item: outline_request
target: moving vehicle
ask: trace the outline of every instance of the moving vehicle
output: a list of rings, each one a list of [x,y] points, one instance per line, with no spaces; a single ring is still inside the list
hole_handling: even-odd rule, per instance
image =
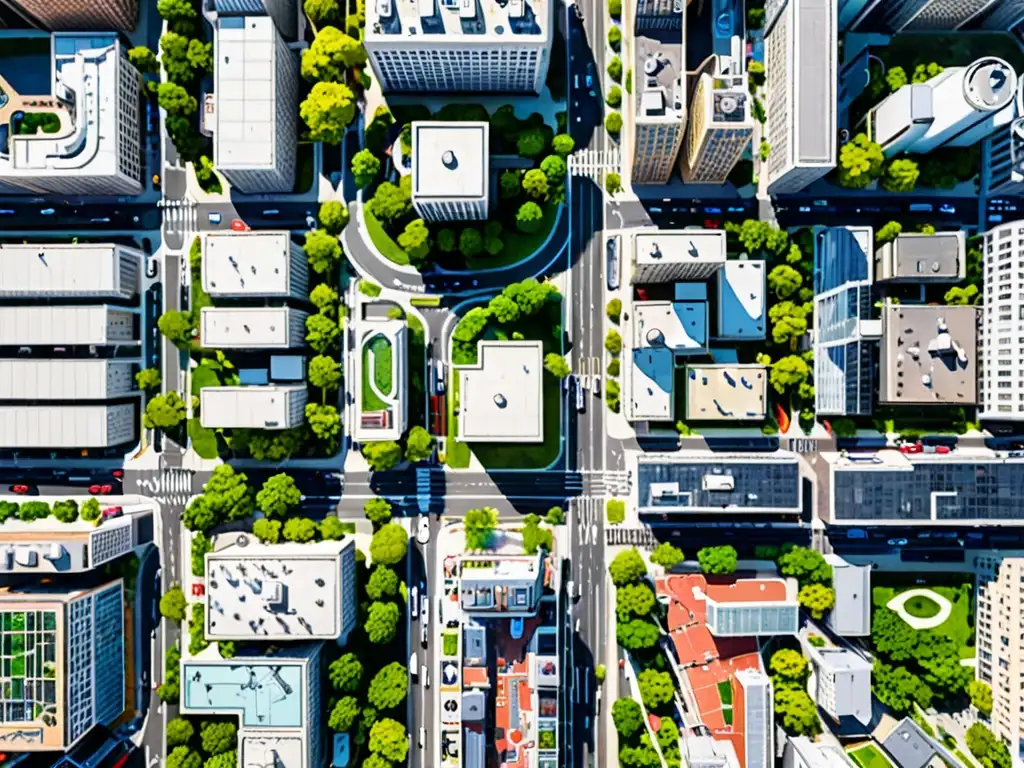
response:
[[[618,257],[620,237],[619,234],[608,238],[606,245],[607,269],[608,274],[607,283],[609,290],[616,290],[619,286],[619,261]]]
[[[584,412],[586,405],[585,406],[584,390],[581,386],[577,385],[576,390],[576,405],[578,412]]]
[[[419,747],[422,748],[426,745],[426,731],[425,727],[421,726],[419,730]]]
[[[575,583],[573,580],[569,580],[567,586],[567,592],[570,599],[575,599]]]
[[[436,391],[440,394],[445,394],[445,367],[443,361],[437,360],[435,364],[436,376]]]
[[[427,595],[423,594],[421,601],[421,610],[422,620],[425,625],[429,623],[430,603]]]
[[[112,492],[113,488],[112,484],[94,484],[89,485],[88,489],[89,493],[94,495],[109,494]]]
[[[420,516],[418,526],[416,538],[420,544],[425,544],[429,542],[430,538],[429,520],[424,516]]]
[[[419,591],[417,586],[413,586],[410,591],[411,618],[415,619],[418,617],[419,595]]]
[[[430,674],[425,665],[423,668],[424,680],[424,684],[426,688],[430,688]]]
[[[16,494],[29,494],[31,489],[29,485],[21,484],[15,484],[10,486],[9,487],[9,492]]]
[[[418,656],[417,652],[413,651],[410,656],[409,665],[410,674],[415,679],[418,668]]]
[[[110,507],[107,507],[102,510],[101,515],[103,519],[109,519],[119,517],[123,515],[123,508],[120,506],[114,506]]]
[[[601,392],[601,379],[600,375],[594,375],[594,392],[595,396],[600,396]]]
[[[214,211],[208,213],[208,219],[209,223],[217,225],[221,224],[222,220],[222,213]]]
[[[900,452],[907,454],[916,454],[925,452],[921,442],[904,442],[899,445]]]
[[[428,644],[428,632],[427,625],[424,623],[421,627],[421,645],[426,648]]]

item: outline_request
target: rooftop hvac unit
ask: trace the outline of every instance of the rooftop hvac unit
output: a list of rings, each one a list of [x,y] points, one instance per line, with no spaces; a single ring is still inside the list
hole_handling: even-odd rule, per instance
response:
[[[393,0],[377,0],[377,13],[380,18],[391,18],[394,9],[393,4]]]
[[[702,478],[702,489],[706,491],[730,492],[735,489],[735,478],[730,475],[713,475],[705,474]]]
[[[264,590],[264,602],[267,609],[271,611],[276,611],[284,608],[287,600],[287,589],[286,585],[278,581],[270,581],[266,583]]]
[[[34,548],[28,547],[16,547],[14,559],[17,564],[26,567],[32,568],[36,567],[38,560],[38,554]]]
[[[644,66],[644,70],[647,75],[655,75],[660,68],[659,60],[654,56],[650,56],[645,59]]]
[[[458,0],[441,0],[441,5],[445,8],[450,10],[454,10],[458,9],[459,5]]]
[[[669,499],[679,497],[679,487],[677,482],[666,482],[664,483],[652,483],[650,487],[650,494],[653,499]]]
[[[460,19],[471,19],[475,17],[476,13],[476,5],[475,0],[460,0],[459,7],[459,11]]]
[[[511,0],[508,12],[510,18],[524,18],[526,14],[526,9],[525,0]]]

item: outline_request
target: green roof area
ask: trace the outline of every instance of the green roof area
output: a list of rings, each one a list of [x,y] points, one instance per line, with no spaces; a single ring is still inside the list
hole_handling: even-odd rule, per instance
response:
[[[893,764],[882,752],[880,748],[871,743],[868,743],[848,750],[847,754],[856,764],[862,768],[892,768]]]
[[[362,412],[370,412],[389,409],[391,405],[383,400],[377,395],[377,391],[386,397],[392,394],[393,386],[392,377],[393,363],[391,343],[388,339],[381,335],[376,335],[364,346],[362,352]],[[371,355],[373,362],[371,375]]]
[[[42,716],[47,725],[55,725],[56,703],[56,613],[52,611],[8,611],[0,614],[0,687],[6,707],[4,717],[7,722],[30,722]]]

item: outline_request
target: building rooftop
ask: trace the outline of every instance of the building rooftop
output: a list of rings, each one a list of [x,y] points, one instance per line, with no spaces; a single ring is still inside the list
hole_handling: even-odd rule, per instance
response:
[[[726,262],[717,274],[718,301],[717,312],[717,336],[724,339],[741,340],[760,340],[766,337],[766,307],[765,296],[766,282],[765,265],[764,261],[732,260]]]
[[[636,33],[634,40],[634,55],[633,78],[637,118],[646,121],[682,121],[685,116],[687,98],[683,62],[682,29],[647,29]]]
[[[141,270],[141,253],[135,249],[113,244],[48,244],[0,244],[0,297],[35,295],[50,298],[89,296],[119,297],[123,295],[134,295],[139,289],[137,272]],[[138,269],[133,279],[122,285],[120,255],[126,255],[135,261]]]
[[[460,46],[471,44],[483,46],[496,44],[513,45],[520,41],[531,42],[547,39],[551,34],[552,8],[550,0],[510,0],[506,3],[495,0],[417,0],[413,2],[398,0],[376,0],[366,4],[365,39],[369,42],[385,42],[395,39],[408,39],[415,36],[418,41],[438,44],[458,42]]]
[[[412,123],[413,198],[420,199],[457,200],[462,199],[476,200],[486,196],[489,184],[489,124],[485,122],[445,122],[417,121]]]
[[[763,420],[766,415],[766,400],[768,375],[766,366],[756,365],[703,365],[699,366],[687,366],[686,420]]]
[[[708,309],[706,301],[651,301],[647,302],[635,302],[633,306],[633,327],[634,333],[633,346],[637,348],[654,347],[665,347],[677,354],[699,353],[706,349],[707,341],[707,317]]]
[[[212,429],[224,428],[237,429],[241,428],[284,429],[294,426],[295,407],[304,407],[307,397],[307,387],[303,384],[287,385],[223,386],[210,386],[201,388],[201,426]]]
[[[543,344],[539,341],[500,341],[480,340],[478,344],[478,362],[474,365],[458,366],[459,390],[458,440],[469,442],[540,442],[544,441],[543,364]]]
[[[250,656],[228,659],[190,659],[182,664],[181,682],[182,703],[186,711],[204,711],[222,713],[240,712],[242,728],[304,728],[304,702],[306,687],[303,683],[305,657],[262,656]]]
[[[979,313],[977,308],[968,306],[897,305],[887,304],[882,309],[883,332],[880,354],[879,402],[886,403],[931,404],[977,404],[977,345]]]
[[[673,351],[664,347],[632,349],[632,364],[630,368],[629,411],[631,419],[657,421],[672,420],[674,411],[674,380],[675,372]]]
[[[129,311],[112,305],[80,304],[76,305],[64,305],[0,306],[0,344],[9,346],[32,345],[49,346],[128,344],[137,343],[133,326],[134,315]]]
[[[963,230],[930,234],[913,233],[901,234],[893,241],[884,245],[876,251],[876,279],[886,278],[913,281],[923,280],[956,282],[966,277],[966,239]]]
[[[205,232],[202,241],[202,281],[204,290],[212,296],[247,294],[256,297],[288,296],[290,292],[291,249],[292,245],[288,231]]]
[[[898,768],[924,768],[930,764],[933,758],[938,754],[925,733],[910,716],[902,719],[884,739],[882,743],[885,750],[892,758]]]
[[[724,510],[745,513],[765,512],[794,514],[801,512],[801,482],[798,456],[789,452],[729,454],[691,451],[681,451],[664,457],[646,455],[639,457],[637,479],[638,509],[641,514],[720,512]]]
[[[215,66],[216,124],[214,130],[214,163],[217,168],[271,168],[275,166],[275,124],[276,72],[279,35],[270,16],[220,16],[216,22],[214,44]]]
[[[288,347],[291,337],[291,325],[295,316],[305,319],[306,313],[285,306],[275,307],[202,307],[200,319],[200,339],[204,345],[211,348]]]
[[[668,263],[717,263],[724,264],[726,260],[726,233],[722,230],[686,229],[688,230],[672,230],[640,231],[633,236],[636,265],[656,265]]]
[[[337,639],[342,633],[342,618],[345,589],[341,553],[355,545],[351,539],[298,544],[293,543],[261,544],[247,536],[239,536],[239,542],[207,554],[205,563],[207,608],[206,615],[206,636],[211,639],[256,639],[262,641],[320,639]]]

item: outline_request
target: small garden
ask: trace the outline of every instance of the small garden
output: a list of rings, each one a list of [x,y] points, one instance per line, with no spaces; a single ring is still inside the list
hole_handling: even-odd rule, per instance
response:
[[[370,340],[364,347],[362,353],[363,357],[362,408],[364,412],[384,410],[390,406],[376,395],[378,391],[385,397],[390,395],[393,387],[392,376],[392,353],[390,341],[382,336],[378,335]],[[373,362],[372,377],[370,376],[371,366],[371,357]]]

